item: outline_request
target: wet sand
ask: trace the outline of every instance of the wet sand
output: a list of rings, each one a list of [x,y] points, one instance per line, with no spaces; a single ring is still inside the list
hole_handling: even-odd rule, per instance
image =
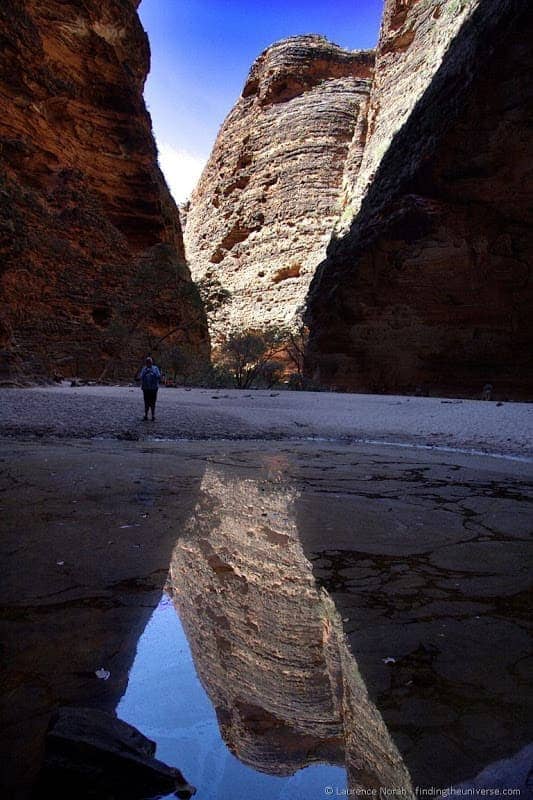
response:
[[[286,495],[286,511],[313,579],[332,599],[371,702],[375,704],[415,783],[439,786],[471,780],[489,764],[514,757],[531,738],[528,728],[527,542],[531,527],[533,463],[524,460],[530,453],[531,405],[451,402],[430,398],[371,398],[366,396],[162,390],[157,423],[139,421],[140,390],[131,388],[61,388],[3,391],[0,509],[5,532],[2,541],[1,627],[6,671],[2,692],[3,768],[10,797],[26,797],[42,757],[43,735],[52,710],[60,704],[87,705],[113,710],[124,692],[137,640],[160,597],[176,547],[194,524],[197,538],[207,543],[222,514],[231,520],[241,514],[243,492],[255,497],[247,513],[272,544],[273,570],[282,529],[271,509]],[[357,438],[393,440],[400,444],[428,445],[431,428],[441,447],[484,450],[504,457],[356,443]],[[202,544],[209,564],[233,563],[240,550],[229,526],[227,545]],[[108,681],[99,680],[94,673],[100,666],[112,673]],[[227,489],[212,491],[214,472]],[[241,563],[239,587],[251,580]],[[209,669],[226,669],[227,653]],[[280,699],[279,707],[291,707],[291,698]],[[312,436],[339,441],[308,441]]]

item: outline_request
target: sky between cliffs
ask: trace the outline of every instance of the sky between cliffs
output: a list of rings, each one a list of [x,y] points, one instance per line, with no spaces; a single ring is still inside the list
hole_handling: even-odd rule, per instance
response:
[[[181,203],[190,195],[208,157],[221,124],[239,96],[252,63],[266,47],[281,39],[298,34],[317,33],[348,49],[366,49],[376,45],[383,4],[383,0],[234,0],[143,0],[139,10],[143,25],[149,36],[152,54],[151,71],[146,85],[145,96],[152,118],[159,151],[159,160],[175,199]]]

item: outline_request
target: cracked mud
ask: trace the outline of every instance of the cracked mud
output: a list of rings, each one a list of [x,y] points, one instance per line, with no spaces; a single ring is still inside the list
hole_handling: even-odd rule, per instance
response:
[[[51,714],[58,705],[92,706],[113,711],[124,690],[138,640],[166,584],[182,617],[199,673],[212,700],[231,750],[257,769],[290,771],[317,760],[345,764],[350,785],[444,786],[474,779],[488,764],[511,758],[531,740],[528,572],[533,473],[529,464],[458,454],[405,451],[389,447],[302,442],[4,441],[0,468],[0,506],[5,531],[2,542],[3,575],[0,614],[6,672],[2,692],[2,719],[9,736],[2,757],[7,785],[16,786],[15,797],[28,796],[42,756],[43,736]],[[94,676],[99,667],[111,672],[106,682]]]

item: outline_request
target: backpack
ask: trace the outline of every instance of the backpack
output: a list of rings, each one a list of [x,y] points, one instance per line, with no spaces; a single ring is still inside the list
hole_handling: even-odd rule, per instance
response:
[[[149,390],[153,391],[158,389],[159,381],[159,371],[152,366],[144,368],[141,378],[143,390]]]

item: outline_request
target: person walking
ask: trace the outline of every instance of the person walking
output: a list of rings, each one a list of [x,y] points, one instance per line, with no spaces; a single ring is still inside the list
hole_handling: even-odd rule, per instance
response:
[[[153,362],[152,357],[147,357],[145,361],[145,365],[142,369],[140,375],[141,387],[143,392],[145,411],[143,420],[148,420],[148,412],[151,411],[151,419],[155,422],[155,408],[159,383],[161,379],[161,373],[159,369]]]

